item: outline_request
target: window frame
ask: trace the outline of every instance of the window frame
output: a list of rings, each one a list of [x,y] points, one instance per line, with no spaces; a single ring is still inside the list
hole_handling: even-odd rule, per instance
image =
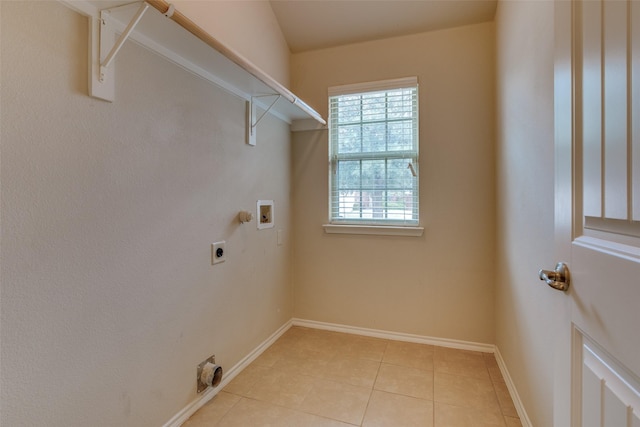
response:
[[[329,224],[324,224],[326,233],[371,234],[416,236],[421,235],[423,230],[420,226],[419,199],[419,96],[417,76],[403,78],[330,87],[328,91],[329,121],[328,129],[329,155]],[[412,147],[408,150],[391,150],[386,145],[384,151],[341,154],[336,152],[336,142],[333,137],[337,134],[337,126],[332,108],[332,99],[339,96],[354,95],[365,95],[369,93],[407,89],[415,90],[414,101],[411,109],[412,115],[410,123],[412,131]],[[337,191],[338,180],[336,167],[340,161],[377,159],[385,161],[385,169],[388,159],[408,158],[413,173],[412,192],[412,219],[362,218],[334,218],[336,200],[334,195]],[[393,123],[388,116],[389,110],[385,107],[385,130],[388,123]],[[388,183],[391,178],[385,173],[384,191],[389,191]],[[383,213],[388,214],[386,205]]]

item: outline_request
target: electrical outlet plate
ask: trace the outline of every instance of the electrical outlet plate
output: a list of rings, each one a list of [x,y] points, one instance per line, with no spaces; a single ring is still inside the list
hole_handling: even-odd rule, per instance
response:
[[[197,393],[201,393],[203,391],[207,389],[207,386],[200,381],[200,379],[202,372],[203,367],[208,363],[216,364],[215,363],[215,355],[212,355],[197,366],[197,374],[196,378],[197,386]]]
[[[226,259],[226,252],[225,241],[221,241],[212,244],[212,265],[224,262]]]

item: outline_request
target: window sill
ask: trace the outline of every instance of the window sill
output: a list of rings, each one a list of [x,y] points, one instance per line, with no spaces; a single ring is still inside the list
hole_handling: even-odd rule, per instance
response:
[[[375,235],[396,236],[419,237],[423,235],[424,227],[413,226],[409,227],[393,226],[356,225],[323,224],[323,227],[326,234],[341,234],[364,235]]]

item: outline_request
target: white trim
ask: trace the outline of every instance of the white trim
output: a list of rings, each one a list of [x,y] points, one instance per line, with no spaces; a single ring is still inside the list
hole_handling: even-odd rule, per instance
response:
[[[328,87],[328,95],[333,96],[372,91],[390,89],[397,89],[411,87],[416,87],[418,84],[418,80],[417,76],[369,82],[358,83]]]
[[[640,386],[633,374],[609,356],[596,344],[587,338],[583,344],[583,364],[587,367],[600,379],[606,383],[608,389],[615,394],[622,404],[637,413],[640,408]]]
[[[358,327],[317,321],[293,318],[292,325],[310,328],[326,330],[364,336],[400,341],[434,345],[444,347],[475,351],[487,353],[493,353],[495,347],[493,344],[489,344],[458,340],[448,339],[396,332]]]
[[[609,241],[595,237],[587,236],[580,236],[573,241],[573,244],[581,247],[603,253],[637,263],[640,262],[640,248],[620,243]]]
[[[322,123],[326,123],[319,113],[274,79],[242,56],[207,33],[185,17],[174,6],[170,18],[166,17],[167,11],[154,10],[146,13],[145,19],[136,26],[136,30],[131,34],[130,39],[192,73],[247,101],[253,97],[268,94],[279,94],[289,102],[279,102],[268,112],[289,124],[295,119],[312,118]],[[100,10],[88,0],[58,0],[68,7],[96,21],[100,18]],[[118,33],[123,30],[130,19],[129,13],[122,12],[122,7],[116,6],[110,9],[110,18],[103,27],[110,27],[111,31]],[[99,31],[93,31],[90,36],[99,37]],[[257,101],[260,107],[265,109],[269,106]],[[156,2],[150,5],[155,9],[161,6]],[[102,94],[98,91],[94,95],[100,98]],[[191,25],[185,26],[186,21]]]
[[[522,427],[534,427],[530,420],[518,393],[514,383],[509,373],[504,360],[497,346],[496,345],[494,354],[504,380],[521,422]]]
[[[293,325],[292,320],[289,320],[268,338],[235,365],[227,372],[224,375],[222,380],[218,386],[214,388],[210,388],[197,397],[198,398],[191,402],[167,422],[163,427],[179,427],[191,417],[196,412],[214,397],[230,382],[251,363],[267,349]]]
[[[494,353],[500,370],[521,421],[522,427],[533,427],[507,368],[498,348],[494,344],[489,344],[440,338],[366,328],[296,318],[292,318],[227,372],[218,387],[209,389],[185,407],[166,423],[162,427],[179,427],[185,422],[198,410],[211,400],[221,390],[286,332],[293,326],[297,326],[391,340],[434,345],[445,347],[489,353]]]
[[[424,227],[414,227],[388,226],[356,225],[322,224],[326,234],[343,234],[366,235],[377,235],[398,236],[419,237],[423,235]]]
[[[419,97],[416,77],[396,79],[333,87],[329,88],[329,188],[329,218],[331,224],[348,225],[417,226],[419,222],[419,181],[417,172],[419,153]],[[378,218],[363,218],[363,207],[364,199],[357,202],[360,214],[347,213],[347,206],[353,202],[353,193],[375,191],[375,188],[383,192],[373,197],[388,197],[387,191],[400,192],[414,200],[407,217],[407,210],[396,219],[385,218],[394,211],[391,206],[379,206],[381,212],[386,213]],[[393,141],[387,140],[384,147],[378,147],[371,151],[362,148],[352,150],[351,144],[355,141],[365,145],[374,143],[369,133],[363,130],[354,134],[353,138],[343,135],[342,131],[358,124],[365,127],[377,123],[386,128],[393,128],[395,119],[399,120],[404,132],[400,135],[398,151],[387,145]],[[376,184],[360,176],[360,180],[352,178],[365,174],[362,161],[379,161],[384,163],[384,171]],[[350,96],[360,100],[353,105],[352,112],[343,117],[343,111],[347,104],[342,104]],[[369,106],[385,113],[381,117],[367,116]],[[397,183],[387,169],[390,160],[395,163],[391,168],[398,176]],[[350,171],[349,167],[342,169],[343,165],[360,165],[360,171]],[[398,105],[394,107],[395,101],[390,103],[388,96],[396,97],[393,93],[399,94],[397,101]],[[403,113],[401,119],[393,112],[396,108]],[[374,96],[368,101],[364,100],[368,96]],[[343,190],[347,190],[350,195],[343,194]],[[403,169],[410,169],[411,175]],[[364,234],[381,234],[369,232]],[[349,233],[354,234],[353,228]]]

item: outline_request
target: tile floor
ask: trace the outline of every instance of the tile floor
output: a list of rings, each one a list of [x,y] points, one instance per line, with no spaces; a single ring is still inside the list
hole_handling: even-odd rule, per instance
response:
[[[467,427],[513,427],[521,425],[494,356],[490,354],[380,339],[299,327],[292,327],[258,358],[185,423],[183,427],[246,427],[271,426],[294,427],[347,427],[351,426],[380,427]]]

